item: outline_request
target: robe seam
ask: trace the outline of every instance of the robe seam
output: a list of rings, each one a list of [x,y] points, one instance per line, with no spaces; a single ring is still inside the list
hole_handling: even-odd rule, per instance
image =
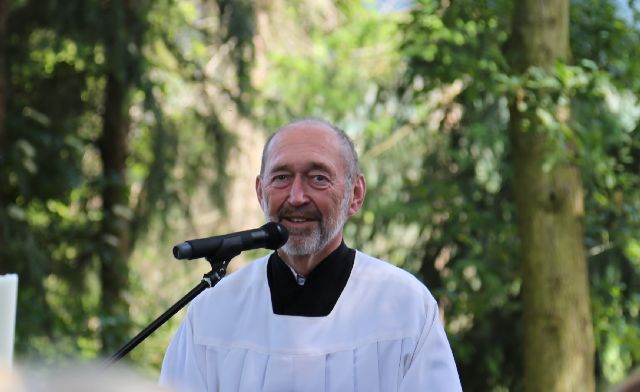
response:
[[[247,350],[256,353],[269,355],[274,354],[290,356],[322,356],[341,352],[357,350],[372,344],[376,344],[382,342],[391,342],[396,341],[401,342],[409,340],[417,343],[419,335],[400,334],[392,336],[376,338],[359,341],[357,344],[348,346],[338,345],[321,350],[310,349],[302,350],[264,348],[245,342],[237,341],[232,344],[226,344],[219,341],[208,340],[204,343],[203,339],[199,340],[194,339],[194,344],[198,345],[205,348],[228,350]]]

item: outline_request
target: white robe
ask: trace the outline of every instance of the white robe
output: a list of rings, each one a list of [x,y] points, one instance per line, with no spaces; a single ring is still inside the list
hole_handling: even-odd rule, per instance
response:
[[[273,314],[266,271],[268,256],[259,259],[225,278],[214,288],[206,290],[193,301],[183,322],[166,352],[159,382],[181,391],[310,391],[368,392],[405,391],[462,391],[452,352],[439,319],[437,303],[425,286],[407,272],[357,251],[353,267],[347,284],[330,314],[325,317],[284,316]]]

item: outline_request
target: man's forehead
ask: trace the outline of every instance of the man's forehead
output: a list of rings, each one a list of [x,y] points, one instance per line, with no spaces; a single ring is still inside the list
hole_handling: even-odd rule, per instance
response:
[[[310,120],[307,120],[291,124],[280,129],[274,136],[267,146],[266,155],[266,163],[272,171],[275,167],[285,164],[290,164],[291,162],[282,162],[294,156],[299,163],[305,163],[305,165],[322,166],[327,166],[327,161],[340,160],[343,153],[339,137],[333,129],[321,122]]]
[[[285,140],[297,137],[304,137],[306,141],[310,142],[325,143],[328,141],[335,143],[335,147],[338,148],[339,144],[338,136],[335,130],[325,123],[317,120],[302,120],[287,125],[280,129],[272,139],[271,144],[272,145],[279,140]]]
[[[270,142],[267,149],[267,156],[270,156],[272,152],[284,148],[320,147],[328,152],[333,151],[340,152],[341,144],[338,136],[335,131],[325,124],[320,122],[310,121],[306,121],[298,123],[294,123],[280,129],[274,136]]]
[[[332,172],[336,169],[331,165],[330,165],[325,162],[310,160],[306,160],[301,162],[277,161],[277,157],[275,161],[269,165],[268,172],[273,173],[283,171],[291,171],[300,170],[306,172],[314,171],[315,170],[327,172]]]

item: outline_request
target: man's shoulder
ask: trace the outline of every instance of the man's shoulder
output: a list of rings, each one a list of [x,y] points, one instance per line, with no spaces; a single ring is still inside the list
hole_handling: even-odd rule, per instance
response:
[[[429,300],[435,302],[430,292],[426,286],[411,273],[388,262],[369,255],[357,250],[352,277],[374,288],[386,289],[397,293],[411,294],[417,297],[421,297]]]
[[[363,336],[380,339],[387,334],[415,338],[420,334],[425,325],[437,314],[438,308],[437,303],[425,285],[410,273],[390,263],[357,251],[352,272],[344,292],[344,303],[350,305],[340,307],[341,315],[346,324],[359,322],[358,333]]]
[[[389,262],[364,253],[358,250],[356,250],[355,264],[358,269],[359,274],[368,279],[381,279],[397,281],[413,286],[424,288],[424,284],[421,282],[413,275],[407,271]]]

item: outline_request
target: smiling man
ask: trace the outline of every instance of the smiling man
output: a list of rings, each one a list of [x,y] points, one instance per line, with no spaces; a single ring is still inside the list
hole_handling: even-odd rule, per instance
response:
[[[257,196],[267,220],[282,223],[289,230],[289,240],[283,247],[224,279],[215,287],[206,291],[193,301],[186,317],[166,353],[161,375],[161,383],[189,391],[460,391],[461,387],[452,354],[438,315],[437,304],[425,286],[408,273],[389,264],[347,247],[342,235],[345,222],[361,208],[366,192],[365,180],[359,169],[355,149],[346,134],[323,120],[305,119],[290,124],[278,130],[267,142],[263,151],[261,172],[256,181]]]

